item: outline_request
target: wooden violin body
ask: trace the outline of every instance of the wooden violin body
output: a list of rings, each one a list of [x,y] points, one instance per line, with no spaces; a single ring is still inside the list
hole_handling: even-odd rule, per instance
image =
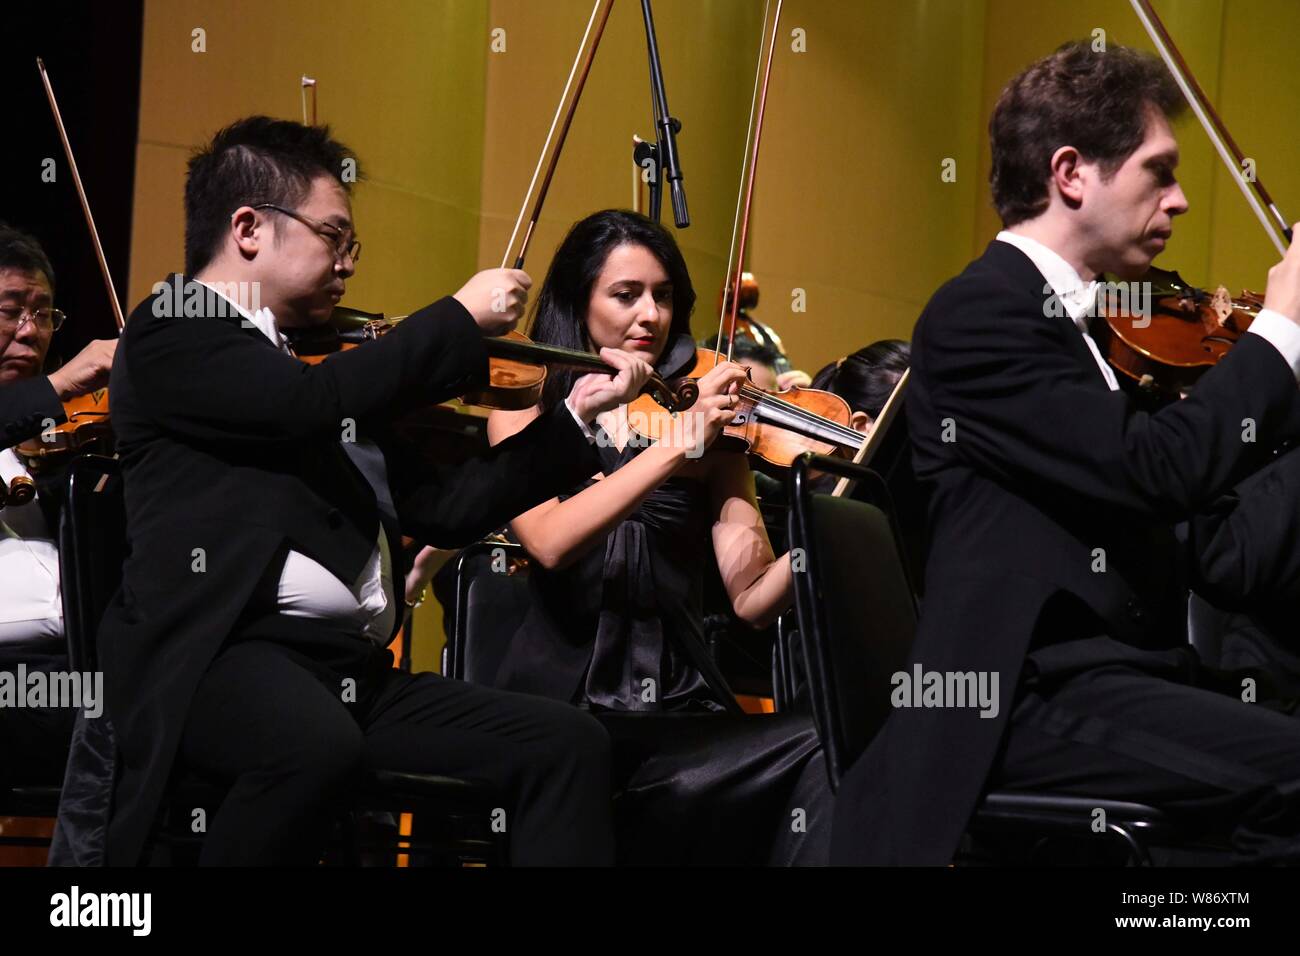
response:
[[[16,445],[14,451],[28,470],[37,473],[54,465],[71,455],[86,452],[109,453],[113,439],[109,414],[109,395],[106,387],[73,398],[63,403],[66,421],[50,428],[38,436]]]
[[[1150,283],[1149,314],[1137,314],[1133,309],[1107,309],[1094,326],[1100,350],[1114,369],[1146,390],[1170,400],[1183,394],[1236,343],[1263,306],[1262,296],[1245,290],[1240,297],[1231,298],[1222,286],[1212,293],[1189,285],[1175,272],[1152,268],[1143,281]]]
[[[849,427],[851,412],[845,400],[830,392],[797,387],[773,394],[747,384],[738,391],[734,418],[710,449],[747,452],[774,466],[789,467],[799,455],[809,451],[819,454],[851,454],[861,446],[864,436]],[[634,431],[647,439],[660,440],[674,433],[675,415],[642,395],[628,406],[629,423]],[[726,360],[710,349],[698,349],[694,366],[687,372],[686,381],[695,381]]]

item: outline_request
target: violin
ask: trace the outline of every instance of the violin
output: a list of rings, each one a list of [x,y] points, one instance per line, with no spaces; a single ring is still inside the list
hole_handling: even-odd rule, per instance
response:
[[[1187,392],[1208,369],[1214,366],[1243,335],[1263,306],[1263,297],[1258,293],[1245,290],[1234,299],[1222,285],[1212,293],[1189,285],[1177,272],[1151,268],[1143,281],[1150,284],[1150,314],[1139,315],[1129,308],[1105,309],[1093,328],[1101,351],[1113,368],[1149,394],[1172,401]]]
[[[489,356],[489,381],[481,388],[461,397],[465,403],[500,410],[521,410],[539,403],[549,366],[615,375],[619,372],[592,353],[536,343],[518,331],[511,331],[501,336],[485,338],[483,342]],[[298,358],[314,365],[336,351],[348,349],[380,337],[393,329],[405,316],[386,319],[383,314],[336,306],[327,325],[282,331]],[[685,378],[672,387],[659,374],[653,374],[642,388],[651,402],[670,412],[682,411],[690,407],[699,395],[698,384]]]
[[[46,429],[41,435],[15,445],[14,450],[29,471],[36,473],[61,463],[70,456],[83,453],[105,453],[112,447],[113,435],[110,422],[108,388],[101,388],[62,402],[66,421]]]
[[[842,398],[830,392],[796,386],[777,393],[768,392],[747,382],[738,389],[734,416],[710,450],[746,452],[776,467],[790,467],[798,456],[804,453],[852,455],[862,447],[866,436],[848,426],[852,410]],[[658,440],[671,432],[673,412],[642,396],[628,405],[628,420],[632,431],[646,438]],[[694,382],[726,359],[711,349],[697,349],[695,362],[687,374],[685,382]]]

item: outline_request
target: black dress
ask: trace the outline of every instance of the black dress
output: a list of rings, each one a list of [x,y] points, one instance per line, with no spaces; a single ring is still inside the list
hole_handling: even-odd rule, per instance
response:
[[[744,715],[705,647],[701,625],[705,562],[714,562],[708,485],[689,478],[671,478],[654,491],[603,542],[563,570],[551,572],[534,565],[529,574],[530,609],[512,640],[500,675],[501,687],[565,700],[590,710],[608,729],[614,741],[615,805],[620,863],[732,863],[813,864],[827,861],[831,797],[816,731],[807,715]],[[640,452],[634,445],[619,452],[601,443],[602,472],[609,476]]]

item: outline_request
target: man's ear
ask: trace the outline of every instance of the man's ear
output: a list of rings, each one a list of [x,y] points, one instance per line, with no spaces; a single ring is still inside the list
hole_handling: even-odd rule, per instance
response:
[[[258,216],[257,212],[248,206],[241,206],[231,214],[230,227],[231,234],[242,255],[247,259],[253,259],[263,243],[270,240],[265,227],[266,221]]]
[[[870,415],[862,411],[852,411],[848,427],[863,434],[868,434],[871,426],[874,420]]]
[[[1050,165],[1052,184],[1068,205],[1075,208],[1082,203],[1084,173],[1082,169],[1083,161],[1077,149],[1071,146],[1064,146],[1056,150],[1051,159]]]

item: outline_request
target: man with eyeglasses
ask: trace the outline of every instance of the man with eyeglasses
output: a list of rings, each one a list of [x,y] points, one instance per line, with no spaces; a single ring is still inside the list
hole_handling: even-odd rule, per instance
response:
[[[32,476],[13,450],[14,445],[38,435],[46,426],[64,421],[62,401],[106,385],[117,340],[96,340],[48,377],[42,373],[53,334],[62,323],[64,314],[53,308],[54,274],[46,254],[34,237],[0,222],[0,671],[14,676],[67,669],[56,538],[60,470]],[[72,708],[9,706],[0,698],[0,783],[56,783],[62,778],[75,712]],[[33,479],[35,495],[26,499],[4,496],[15,480]]]
[[[281,329],[327,322],[359,258],[349,196],[355,158],[323,128],[253,116],[224,129],[190,161],[186,190],[186,275],[160,283],[129,319],[112,371],[113,423],[123,469],[130,548],[121,588],[104,616],[98,637],[109,721],[84,721],[78,728],[64,792],[77,794],[58,826],[52,862],[133,865],[149,858],[149,837],[175,768],[229,787],[219,807],[208,808],[201,864],[309,865],[317,861],[331,814],[363,768],[446,774],[486,782],[499,792],[514,863],[594,864],[612,861],[608,739],[594,719],[564,704],[393,669],[388,645],[399,624],[402,532],[425,544],[461,546],[599,469],[589,425],[598,413],[632,400],[651,373],[645,362],[613,349],[601,353],[619,374],[583,376],[563,406],[514,438],[455,468],[422,462],[387,427],[398,412],[466,393],[487,378],[485,335],[502,334],[520,318],[530,280],[521,270],[494,269],[474,275],[458,292],[416,312],[382,338],[308,366],[289,355]]]
[[[53,278],[48,259],[34,237],[0,222],[0,447],[9,448],[38,434],[50,419],[56,424],[64,422],[62,402],[107,385],[117,340],[94,340],[60,368],[47,376],[41,375],[53,333],[62,325],[65,315],[53,306]]]

